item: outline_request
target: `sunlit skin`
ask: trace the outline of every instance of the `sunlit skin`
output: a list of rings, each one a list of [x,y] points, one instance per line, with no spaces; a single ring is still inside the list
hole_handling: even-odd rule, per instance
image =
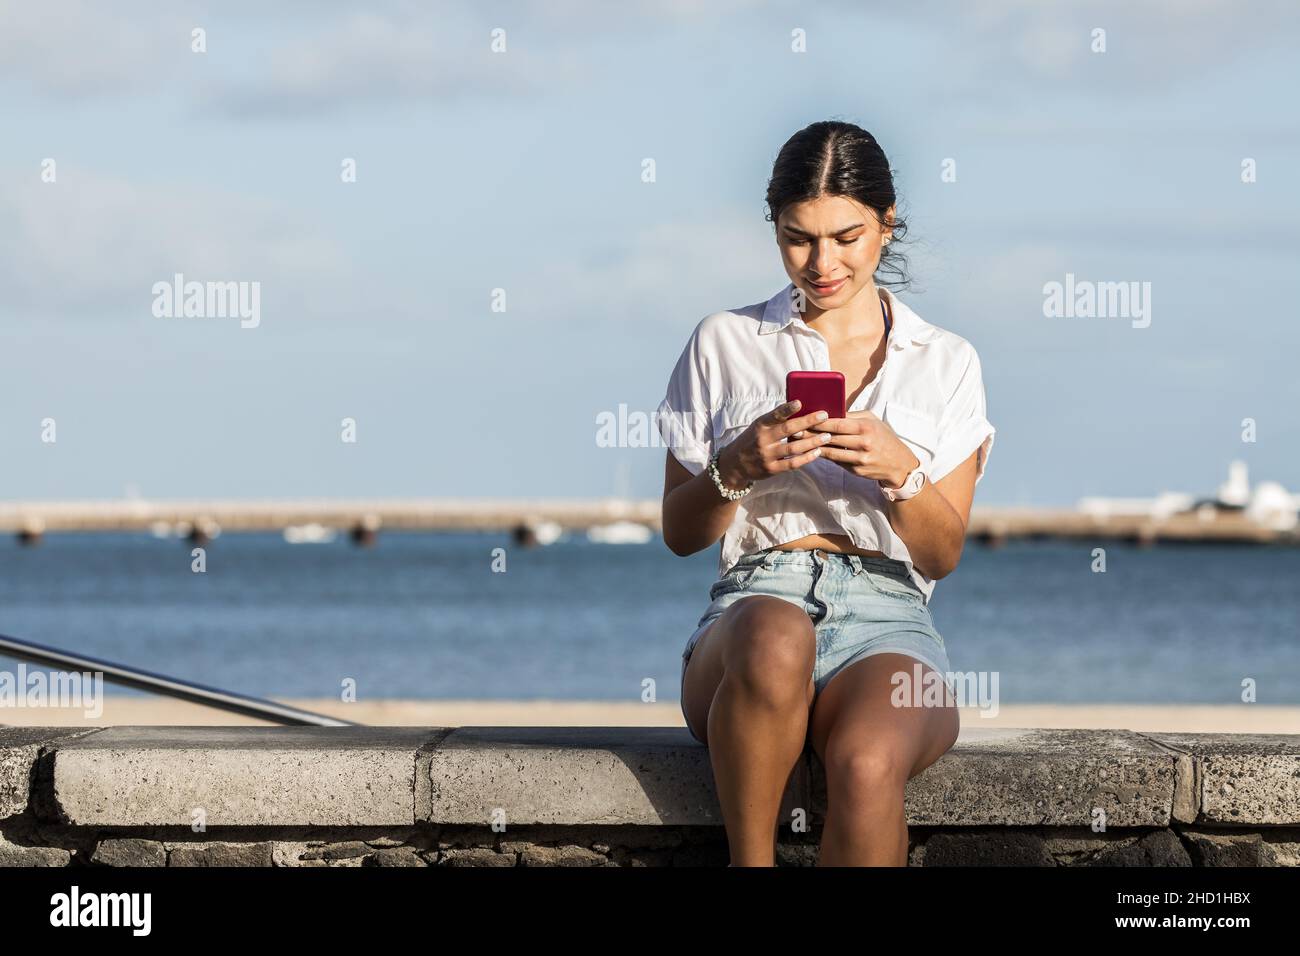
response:
[[[785,206],[776,220],[776,239],[784,268],[791,281],[803,295],[803,320],[827,340],[832,367],[846,372],[846,405],[851,405],[859,390],[856,383],[862,378],[873,380],[885,356],[885,330],[880,308],[880,295],[873,278],[880,262],[884,241],[891,238],[895,207],[889,207],[882,215],[847,196],[829,196]],[[812,426],[812,431],[835,435],[819,453],[862,478],[876,478],[889,487],[898,487],[920,462],[886,422],[865,409]],[[911,550],[914,564],[932,578],[943,577],[946,562],[955,567],[962,547],[948,536],[926,542],[938,560],[929,564],[926,545]],[[883,552],[856,547],[847,535],[814,534],[777,546],[782,550],[822,550],[880,556]],[[953,509],[968,509],[973,492],[973,459],[969,494],[964,494],[966,465],[959,468],[936,485]],[[820,292],[814,283],[846,279],[840,288],[830,293]],[[927,495],[925,487],[917,497],[890,505],[891,511]],[[963,542],[966,519],[960,518]]]
[[[885,330],[878,291],[873,279],[880,260],[884,241],[893,235],[887,225],[882,225],[873,211],[849,198],[836,196],[786,206],[777,220],[777,242],[787,274],[804,296],[802,308],[804,322],[823,336],[831,347],[864,339],[875,352],[883,350]],[[884,422],[870,412],[850,412],[847,418],[879,423],[880,428],[868,427],[873,455],[858,462],[834,453],[839,448],[862,448],[846,419],[835,419],[812,429],[843,435],[824,446],[821,453],[862,477],[880,479],[895,488],[920,462]],[[857,384],[846,375],[846,406],[851,404],[858,391]],[[815,283],[844,281],[834,292],[820,291]],[[893,206],[886,213],[886,223],[893,219]]]
[[[776,237],[785,270],[796,287],[805,293],[804,321],[829,338],[843,339],[850,331],[883,330],[878,293],[873,278],[880,261],[884,239],[893,237],[888,224],[894,217],[894,206],[885,212],[886,224],[880,223],[874,211],[848,197],[834,196],[787,205],[776,220]],[[849,280],[839,289],[829,294],[818,291],[814,283],[843,279]]]
[[[950,694],[942,706],[894,707],[890,699],[896,672],[911,676],[914,658],[887,652],[861,659],[835,675],[817,696],[812,678],[817,639],[809,617],[792,603],[757,593],[734,603],[700,635],[686,669],[682,705],[693,729],[708,745],[733,866],[775,866],[774,831],[790,822],[778,818],[781,800],[805,747],[811,745],[826,769],[827,805],[817,865],[906,866],[908,846],[904,801],[906,782],[940,758],[957,740],[960,719]],[[826,339],[831,368],[845,373],[847,406],[874,379],[884,361],[886,341],[874,276],[895,210],[886,210],[884,227],[871,210],[846,197],[829,197],[787,206],[777,219],[777,241],[788,276],[805,295],[804,321]],[[856,474],[897,488],[919,461],[886,423],[865,410],[817,423],[790,410],[766,414],[723,450],[718,467],[728,488],[773,477],[775,468],[805,467],[813,452],[800,446],[774,466],[775,445],[808,432],[834,435],[817,452]],[[933,580],[948,575],[960,560],[974,491],[977,451],[937,483],[926,482],[912,499],[883,503],[891,526],[907,547],[914,566]],[[668,453],[665,480],[665,529],[692,526],[701,538],[713,543],[734,517],[737,504],[720,498],[705,471],[693,476]],[[857,549],[846,535],[815,534],[779,545],[781,549],[881,554]],[[813,282],[846,279],[833,293],[818,292]]]

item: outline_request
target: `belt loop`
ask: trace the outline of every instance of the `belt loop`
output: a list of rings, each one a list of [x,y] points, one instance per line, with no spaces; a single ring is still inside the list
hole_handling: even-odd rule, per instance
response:
[[[851,552],[848,556],[850,564],[853,568],[854,576],[857,576],[863,570],[864,564],[860,556]]]

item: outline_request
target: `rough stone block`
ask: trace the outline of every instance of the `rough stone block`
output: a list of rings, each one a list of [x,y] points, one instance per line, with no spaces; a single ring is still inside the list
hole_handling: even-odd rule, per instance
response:
[[[363,861],[363,865],[369,866],[392,867],[428,867],[427,862],[413,849],[408,847],[377,848]]]
[[[42,750],[62,742],[90,735],[99,731],[95,728],[49,727],[0,727],[0,819],[23,813],[28,809],[32,785],[33,770]]]
[[[513,867],[517,863],[515,853],[498,853],[493,850],[485,848],[478,848],[454,849],[439,851],[437,866],[504,866]]]
[[[162,867],[167,865],[166,850],[161,842],[147,839],[126,838],[122,839],[104,839],[99,842],[90,858],[92,863],[109,866],[126,867]]]
[[[723,823],[713,784],[709,752],[681,728],[559,727],[464,727],[450,733],[429,756],[430,798],[426,820],[443,824],[474,824],[486,827],[498,819],[508,827],[533,824],[717,825]],[[800,787],[800,770],[796,768],[789,787]]]
[[[71,853],[66,849],[21,845],[10,842],[0,834],[0,867],[58,867],[70,865]]]
[[[603,865],[608,862],[608,857],[584,847],[572,845],[563,845],[554,847],[542,846],[528,846],[520,853],[520,864],[526,866],[582,866]]]
[[[1046,848],[1043,837],[1037,833],[1003,830],[973,830],[968,833],[934,833],[926,840],[924,850],[924,867],[952,866],[1056,866],[1056,862]]]
[[[1207,867],[1256,867],[1268,864],[1264,843],[1259,833],[1227,834],[1189,831],[1185,835],[1198,859],[1199,865]]]
[[[1210,734],[1151,733],[1146,736],[1186,755],[1176,818],[1183,823],[1292,825],[1300,824],[1300,734]]]
[[[1193,862],[1186,848],[1175,833],[1170,830],[1157,830],[1142,836],[1136,840],[1104,850],[1087,863],[1091,866],[1171,867],[1190,867]]]
[[[170,844],[168,865],[174,867],[269,867],[273,865],[272,847],[270,842],[247,843],[213,842],[198,844]]]
[[[963,727],[956,745],[922,773],[908,781],[905,794],[907,823],[914,826],[1089,826],[1101,811],[1109,827],[1164,826],[1169,823],[1173,799],[1175,755],[1157,744],[1129,731],[1043,729],[1039,730]],[[812,759],[813,815],[818,822],[824,820],[827,802],[825,770],[814,752]]]
[[[416,753],[444,729],[397,727],[158,727],[115,727],[59,745],[53,753],[54,805],[61,821],[81,826],[134,826],[191,825],[200,810],[207,826],[356,826],[413,824]]]

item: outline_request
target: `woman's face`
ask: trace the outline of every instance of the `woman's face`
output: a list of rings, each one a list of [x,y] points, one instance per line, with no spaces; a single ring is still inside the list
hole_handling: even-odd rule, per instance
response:
[[[890,236],[890,228],[881,226],[872,210],[847,197],[834,196],[790,204],[783,209],[777,221],[777,240],[787,274],[795,285],[805,293],[808,303],[820,312],[841,307],[850,301],[870,283],[879,263],[883,239]],[[886,211],[886,221],[892,221],[895,210],[892,206]]]

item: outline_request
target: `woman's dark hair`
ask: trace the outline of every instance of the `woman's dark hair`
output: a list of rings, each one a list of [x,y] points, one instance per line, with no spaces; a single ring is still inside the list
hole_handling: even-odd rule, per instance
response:
[[[897,202],[893,178],[885,153],[872,134],[853,124],[840,121],[818,121],[795,133],[782,147],[775,161],[766,196],[768,211],[766,217],[775,227],[782,210],[789,204],[832,196],[843,196],[853,199],[874,211],[879,222],[885,224],[885,212]],[[907,286],[910,281],[906,273],[907,259],[896,247],[906,233],[907,225],[896,210],[891,242],[883,247],[877,273],[880,284],[890,288]]]

